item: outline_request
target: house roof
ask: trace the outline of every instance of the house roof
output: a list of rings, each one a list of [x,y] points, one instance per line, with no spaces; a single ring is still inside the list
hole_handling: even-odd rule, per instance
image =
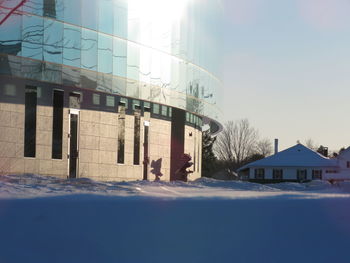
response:
[[[350,154],[350,147],[347,148],[339,153],[338,157],[349,156]]]
[[[312,150],[301,144],[298,144],[294,146],[287,149],[276,154],[254,162],[248,164],[240,168],[239,171],[247,168],[254,167],[333,167],[337,166],[337,161],[333,159],[330,159]]]

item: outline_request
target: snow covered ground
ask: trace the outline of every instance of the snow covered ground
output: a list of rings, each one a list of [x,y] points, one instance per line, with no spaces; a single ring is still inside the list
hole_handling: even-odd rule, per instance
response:
[[[203,179],[188,183],[143,182],[103,183],[85,179],[65,180],[49,177],[32,175],[0,176],[0,262],[136,262],[346,262],[350,262],[350,254],[347,249],[350,242],[350,183],[340,183],[334,186],[324,182],[313,182],[305,184],[290,183],[271,185],[263,185],[244,182],[227,182]]]

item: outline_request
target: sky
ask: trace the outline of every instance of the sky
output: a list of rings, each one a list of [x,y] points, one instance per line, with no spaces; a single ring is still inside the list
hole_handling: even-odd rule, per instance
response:
[[[328,146],[330,150],[336,151],[343,147],[350,146],[350,17],[350,0],[219,0],[225,14],[224,19],[222,47],[224,56],[222,74],[224,92],[222,108],[224,121],[247,118],[252,126],[258,129],[261,137],[278,138],[281,150],[294,145],[298,140],[304,142],[310,138],[318,145]]]

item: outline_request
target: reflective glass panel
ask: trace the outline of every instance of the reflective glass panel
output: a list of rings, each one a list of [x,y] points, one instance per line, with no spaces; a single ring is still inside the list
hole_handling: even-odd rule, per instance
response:
[[[114,35],[119,36],[123,38],[127,38],[127,32],[128,28],[127,24],[128,18],[127,5],[126,0],[115,0],[114,3],[114,11],[113,24]]]
[[[113,1],[111,0],[100,0],[99,3],[99,17],[98,15],[99,21],[99,31],[110,34],[113,34]]]
[[[98,5],[98,1],[100,0],[82,0],[82,4],[81,8],[82,12],[82,20],[81,22],[82,26],[90,29],[97,30],[97,25]]]
[[[60,22],[55,21],[50,19],[45,19],[44,22],[44,60],[46,61],[53,62],[58,64],[62,64],[63,42],[63,24]]]
[[[54,83],[61,84],[62,80],[62,65],[60,64],[55,64],[43,62],[44,64],[42,70],[42,80],[43,80]]]
[[[29,0],[31,1],[26,1],[22,7],[22,10],[25,12],[38,15],[41,16],[43,15],[43,0]]]
[[[43,16],[50,17],[59,20],[63,20],[63,16],[64,4],[63,0],[44,0],[43,3]]]
[[[96,89],[97,87],[97,75],[96,71],[87,70],[83,69],[81,69],[80,72],[81,73],[80,78],[80,84],[83,88],[88,89]]]
[[[63,66],[62,69],[62,81],[64,85],[73,86],[81,86],[81,82],[80,79],[81,75],[81,71],[80,68],[75,68]]]
[[[85,29],[82,29],[81,53],[81,67],[86,69],[93,70],[97,70],[97,33],[94,31],[89,30]]]
[[[78,27],[65,24],[64,26],[64,30],[63,51],[63,64],[75,67],[80,67],[81,59],[81,29]]]
[[[112,66],[112,37],[107,35],[101,34],[99,34],[98,39],[98,71],[104,73],[112,74],[113,71]]]
[[[105,92],[112,93],[113,93],[112,82],[112,75],[98,72],[97,75],[97,89]]]
[[[64,21],[69,23],[77,25],[81,25],[81,1],[79,0],[64,0]]]
[[[43,39],[44,33],[43,20],[42,18],[30,15],[23,15],[23,19],[22,40],[22,56],[40,60],[42,60],[43,54]]]
[[[117,38],[113,38],[113,75],[124,77],[126,77],[127,67],[127,45],[125,40],[121,40]]]
[[[0,26],[0,53],[10,54],[15,55],[19,54],[21,51],[21,37],[22,39],[21,32],[21,15],[13,14]]]

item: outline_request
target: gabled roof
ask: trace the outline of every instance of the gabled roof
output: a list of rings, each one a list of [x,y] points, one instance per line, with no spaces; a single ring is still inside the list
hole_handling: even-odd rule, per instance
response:
[[[269,157],[250,163],[238,169],[241,170],[251,167],[333,167],[337,166],[337,160],[327,158],[316,152],[308,148],[301,144],[298,144],[294,146]]]
[[[339,153],[338,158],[350,156],[350,147],[347,148]]]

